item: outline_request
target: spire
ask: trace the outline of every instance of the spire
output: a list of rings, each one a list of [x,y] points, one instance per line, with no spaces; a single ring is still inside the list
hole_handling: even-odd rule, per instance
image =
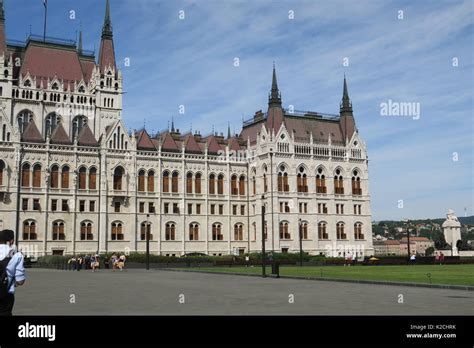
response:
[[[351,113],[351,115],[353,111],[352,108],[352,104],[349,97],[348,92],[347,84],[345,74],[344,75],[343,95],[340,107],[340,110],[341,114],[344,113]]]
[[[171,132],[175,133],[173,132],[175,132],[174,123],[174,118],[172,117],[171,130]]]
[[[227,137],[228,139],[231,138],[231,135],[230,122],[228,122],[228,128]]]
[[[83,51],[83,44],[82,29],[81,29],[79,33],[78,47],[77,50],[78,48],[78,53],[81,55]]]
[[[113,35],[112,28],[110,13],[110,5],[109,0],[106,0],[106,8],[104,22],[102,32],[102,38],[107,38],[111,39]]]
[[[275,66],[274,62],[273,65],[273,71],[272,84],[271,91],[269,95],[269,106],[280,106],[280,108],[282,104],[281,101],[281,94],[279,91],[277,81]]]
[[[5,21],[4,5],[4,1],[2,0],[0,0],[0,21]]]
[[[5,26],[5,22],[4,1],[0,0],[0,57],[3,56],[7,59],[7,48],[6,43]]]
[[[111,67],[116,70],[116,66],[114,46],[110,12],[110,4],[108,0],[106,2],[106,8],[104,21],[102,33],[102,37],[100,49],[99,60],[99,64],[101,73],[103,73],[107,68]]]

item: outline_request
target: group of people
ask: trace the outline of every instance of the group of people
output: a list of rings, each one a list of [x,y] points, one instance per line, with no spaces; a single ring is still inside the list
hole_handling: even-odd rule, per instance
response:
[[[75,271],[79,271],[84,268],[92,270],[93,273],[100,268],[100,256],[97,254],[93,255],[80,256],[73,256],[67,261],[71,266],[71,270]],[[104,264],[106,269],[109,269],[111,264],[114,272],[116,269],[123,270],[125,265],[126,258],[123,254],[118,257],[115,253],[109,259],[105,259]]]

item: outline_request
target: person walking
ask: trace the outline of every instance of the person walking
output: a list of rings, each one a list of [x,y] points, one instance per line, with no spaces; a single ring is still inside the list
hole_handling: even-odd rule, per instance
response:
[[[15,298],[14,296],[15,288],[24,284],[26,279],[24,265],[24,257],[20,252],[16,252],[13,248],[14,238],[14,232],[11,230],[0,231],[0,316],[10,316],[12,315]]]
[[[440,263],[440,254],[439,256],[438,251],[436,251],[435,254],[435,263],[438,264]]]
[[[91,264],[90,265],[93,273],[97,269],[99,269],[100,264],[99,259],[99,255],[97,254],[93,256],[90,259]]]
[[[80,271],[82,267],[83,261],[82,255],[81,257],[80,255],[77,259],[77,271]]]
[[[444,259],[445,257],[443,252],[440,252],[440,256],[439,261],[441,266],[444,262]]]
[[[77,267],[77,260],[75,256],[72,256],[71,259],[69,259],[68,263],[71,264],[72,268],[72,271],[76,271]]]

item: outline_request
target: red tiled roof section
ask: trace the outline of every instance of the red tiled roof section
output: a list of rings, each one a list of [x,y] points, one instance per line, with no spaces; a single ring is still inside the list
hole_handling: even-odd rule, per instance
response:
[[[5,30],[4,22],[0,21],[0,56],[5,55],[7,55],[8,51],[7,53],[6,41]]]
[[[146,130],[141,130],[138,134],[137,148],[141,150],[156,150],[156,148],[151,139],[149,135]]]
[[[110,66],[114,68],[115,70],[116,66],[115,60],[114,45],[113,40],[109,39],[104,39],[101,41],[100,54],[99,61],[100,71],[103,72]]]
[[[238,151],[242,150],[242,148],[239,143],[238,139],[234,137],[228,139],[229,150],[234,151]]]
[[[83,79],[83,74],[81,65],[76,51],[67,49],[62,49],[54,47],[48,47],[31,42],[27,47],[21,71],[22,76],[26,75],[28,72],[33,76],[53,79],[56,76],[59,80],[74,81],[79,81]]]
[[[270,129],[274,129],[275,133],[279,130],[283,122],[284,118],[283,113],[283,109],[280,107],[271,107],[268,109],[267,124],[267,129],[272,130]]]
[[[168,132],[164,134],[162,139],[162,148],[163,150],[174,151],[178,151],[180,150],[176,143],[169,132],[168,134]]]
[[[201,153],[201,149],[197,143],[194,137],[190,132],[189,134],[185,135],[184,138],[185,148],[185,152],[194,153]]]
[[[428,242],[429,240],[428,238],[424,237],[410,237],[410,242],[414,242],[419,241]],[[406,242],[407,242],[407,238],[405,237],[404,236],[401,240],[401,241]]]
[[[316,119],[296,117],[285,117],[285,125],[291,137],[292,133],[295,138],[295,142],[309,142],[311,132],[313,135],[313,142],[327,142],[330,134],[331,136],[331,142],[340,143],[344,142],[342,132],[338,122]]]
[[[262,127],[262,122],[259,122],[244,128],[241,133],[240,136],[243,140],[247,141],[247,139],[249,139],[251,144],[253,144],[256,142],[257,136],[259,133]]]
[[[208,153],[213,154],[219,154],[222,150],[221,146],[218,143],[215,137],[211,135],[207,139],[208,149]]]
[[[79,133],[77,141],[78,141],[78,145],[83,146],[99,146],[99,144],[95,138],[89,126],[85,125],[81,130]]]
[[[71,144],[71,140],[69,138],[62,124],[60,122],[52,132],[50,142],[54,144],[63,144],[68,145],[66,144]]]
[[[80,62],[84,78],[84,81],[89,82],[92,76],[92,73],[95,66],[95,61],[91,60],[87,60],[81,59]]]
[[[26,128],[21,137],[21,141],[26,142],[42,143],[45,141],[44,140],[35,123],[32,119],[28,124]]]

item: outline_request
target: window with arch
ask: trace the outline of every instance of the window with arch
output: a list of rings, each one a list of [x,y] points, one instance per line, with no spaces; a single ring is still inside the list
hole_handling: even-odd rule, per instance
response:
[[[155,179],[155,173],[153,170],[149,170],[148,172],[147,181],[147,188],[148,192],[154,192],[154,187],[155,187],[154,183]]]
[[[209,194],[215,194],[215,186],[216,182],[215,178],[215,174],[210,174],[209,179],[209,185],[208,183],[209,189]]]
[[[336,235],[338,240],[343,240],[347,239],[347,235],[345,233],[344,227],[344,223],[342,222],[338,222],[336,226]]]
[[[253,241],[256,241],[257,237],[257,226],[256,222],[254,222],[252,223],[253,237]]]
[[[114,170],[113,179],[113,189],[116,190],[121,190],[123,189],[122,180],[123,182],[124,169],[120,166],[119,166]]]
[[[252,178],[252,189],[253,187],[252,194],[255,195],[256,195],[256,178],[254,175]]]
[[[239,193],[241,196],[245,196],[245,176],[241,175],[243,176],[240,176],[239,181]]]
[[[200,173],[196,173],[195,178],[195,192],[196,194],[200,194],[201,192],[201,177],[202,177]]]
[[[143,169],[139,171],[138,176],[138,191],[140,192],[144,192],[145,190],[145,169],[144,171]]]
[[[288,175],[286,168],[283,164],[279,167],[278,176],[278,191],[281,192],[289,192]]]
[[[279,227],[280,239],[283,240],[287,240],[291,239],[291,236],[289,232],[289,226],[288,222],[287,222],[283,221],[285,222],[280,222]]]
[[[243,225],[239,223],[234,225],[234,240],[238,241],[242,241],[244,240],[243,233]]]
[[[31,167],[28,163],[24,163],[22,167],[22,175],[21,186],[24,187],[30,187],[30,177]]]
[[[93,231],[92,229],[93,227],[92,223],[87,221],[83,221],[82,223],[81,221],[80,234],[80,240],[93,240]]]
[[[149,240],[153,240],[153,236],[151,232],[151,223],[147,221],[146,222],[142,222],[140,226],[140,238],[142,241],[146,241],[147,239],[147,233],[148,235]]]
[[[344,194],[344,189],[343,178],[342,173],[340,169],[336,169],[334,179],[334,186],[335,194]]]
[[[357,240],[362,240],[364,239],[364,235],[362,231],[362,223],[358,222],[357,221],[354,225],[354,238]]]
[[[123,224],[120,222],[112,222],[111,227],[111,239],[114,240],[124,240],[123,228]]]
[[[192,193],[193,183],[193,174],[190,172],[188,172],[186,176],[186,193]]]
[[[33,179],[32,186],[35,188],[39,188],[41,185],[41,165],[39,164],[35,164],[33,168]]]
[[[22,133],[24,132],[29,122],[33,120],[33,116],[34,117],[32,112],[28,110],[24,110],[20,112],[17,117],[17,121],[19,132]]]
[[[167,171],[163,172],[162,185],[162,191],[166,193],[169,192],[169,173],[170,172]]]
[[[87,125],[87,117],[85,116],[80,115],[75,117],[74,117],[72,121],[72,131],[71,133],[73,138],[78,136],[81,131],[83,127]]]
[[[199,224],[197,223],[190,223],[189,226],[189,240],[191,241],[195,240],[199,240]]]
[[[59,167],[58,165],[54,165],[51,167],[50,180],[50,188],[59,188]]]
[[[219,174],[217,180],[217,191],[218,195],[223,195],[224,193],[224,176],[223,174]]]
[[[237,175],[232,175],[231,178],[231,195],[238,195],[237,179]]]
[[[301,232],[301,238],[305,240],[309,239],[308,238],[308,223],[306,222],[301,222],[300,226]]]
[[[171,185],[172,187],[172,191],[173,193],[177,193],[178,191],[178,180],[179,176],[178,172],[173,172],[172,175],[172,181]]]
[[[69,166],[65,166],[62,168],[61,179],[61,187],[64,188],[69,188],[69,173],[70,171]]]
[[[54,223],[53,221],[52,232],[52,239],[55,240],[65,240],[65,225],[64,221],[55,221]]]
[[[82,167],[79,168],[79,174],[78,185],[78,189],[83,190],[87,189],[86,188],[86,184],[87,172],[86,168],[82,166]]]
[[[328,237],[327,228],[326,230],[327,225],[326,222],[319,222],[318,225],[318,239],[321,240],[325,240],[329,239]]]
[[[97,170],[95,167],[91,167],[89,170],[89,189],[92,190],[96,190],[97,184],[96,185],[97,175]]]
[[[4,185],[3,184],[4,179],[5,163],[3,160],[0,160],[0,186]]]
[[[169,222],[171,223],[166,223],[165,228],[165,240],[168,241],[175,241],[176,227],[175,223]]]
[[[316,179],[316,192],[319,193],[327,193],[326,182],[326,180],[324,172],[322,168],[320,166],[317,170]]]
[[[297,178],[297,192],[308,192],[308,188],[307,175],[305,172],[305,168],[302,166],[301,165],[298,169]]]
[[[362,195],[361,184],[361,182],[359,172],[358,170],[354,170],[352,174],[352,194],[355,195]]]
[[[47,135],[51,135],[53,131],[56,127],[61,121],[60,116],[55,113],[51,113],[47,115],[45,119],[45,130],[44,134]]]
[[[222,227],[223,226],[219,223],[214,223],[212,226],[212,240],[214,241],[218,241],[223,240]]]
[[[36,222],[33,220],[25,220],[23,224],[23,240],[37,240],[37,235]]]

